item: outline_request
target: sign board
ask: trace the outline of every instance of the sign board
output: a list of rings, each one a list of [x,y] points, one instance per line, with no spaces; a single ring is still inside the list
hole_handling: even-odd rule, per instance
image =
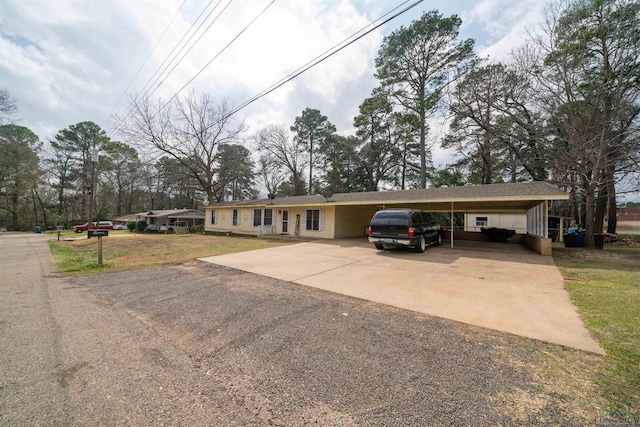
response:
[[[108,229],[91,229],[89,230],[88,231],[88,238],[95,237],[103,237],[108,236]]]

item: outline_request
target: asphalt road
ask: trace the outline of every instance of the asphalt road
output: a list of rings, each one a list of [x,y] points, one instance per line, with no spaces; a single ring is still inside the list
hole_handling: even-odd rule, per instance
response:
[[[211,264],[195,262],[186,265],[79,276],[55,275],[44,237],[25,234],[5,234],[0,237],[0,425],[81,425],[300,426],[304,425],[343,426],[444,426],[511,425],[515,422],[499,403],[512,393],[537,387],[526,371],[510,364],[504,346],[515,354],[528,349],[519,339],[503,334]],[[563,426],[573,424],[560,414]],[[548,411],[558,405],[550,398]]]

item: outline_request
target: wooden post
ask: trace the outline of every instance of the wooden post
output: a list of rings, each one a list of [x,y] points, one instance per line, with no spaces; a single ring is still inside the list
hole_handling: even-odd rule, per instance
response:
[[[103,264],[103,258],[102,239],[103,238],[102,236],[98,236],[98,264],[101,265]]]

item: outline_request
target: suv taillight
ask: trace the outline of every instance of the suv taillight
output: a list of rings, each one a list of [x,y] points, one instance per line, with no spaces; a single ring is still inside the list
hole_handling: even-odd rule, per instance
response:
[[[372,235],[372,229],[370,225],[368,228],[368,235]]]
[[[408,230],[408,237],[414,237],[415,235],[415,231],[413,227],[409,227]]]

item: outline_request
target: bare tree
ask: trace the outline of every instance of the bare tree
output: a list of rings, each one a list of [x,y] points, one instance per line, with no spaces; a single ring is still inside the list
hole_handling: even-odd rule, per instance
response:
[[[0,89],[0,125],[11,123],[15,120],[18,110],[18,105],[16,100],[11,97],[8,91],[4,89]]]
[[[303,172],[309,161],[303,155],[303,148],[297,143],[291,140],[289,132],[284,126],[272,125],[260,131],[257,137],[257,149],[262,155],[262,162],[266,163],[269,168],[274,166],[281,169],[289,172],[293,186],[293,190],[291,195],[301,195],[305,194]]]
[[[196,95],[193,91],[182,98],[176,98],[167,104],[153,103],[147,98],[134,98],[131,103],[129,116],[124,120],[116,118],[116,121],[120,122],[122,131],[131,142],[146,147],[150,147],[178,160],[198,183],[206,194],[208,202],[212,204],[216,201],[216,195],[226,184],[219,174],[220,145],[239,142],[245,129],[244,123],[234,124],[230,114],[232,108],[224,100],[217,102],[208,94]]]

